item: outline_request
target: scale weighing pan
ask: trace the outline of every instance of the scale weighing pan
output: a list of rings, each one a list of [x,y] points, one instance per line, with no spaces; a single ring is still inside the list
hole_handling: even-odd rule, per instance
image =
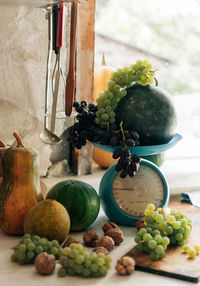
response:
[[[177,144],[182,138],[182,137],[180,134],[176,133],[168,143],[159,145],[143,146],[129,147],[131,154],[136,154],[140,156],[147,156],[157,154],[165,151],[171,148]],[[92,142],[91,142],[94,146],[102,150],[110,153],[114,153],[117,150],[122,148],[122,146],[118,146],[104,145],[98,143]]]

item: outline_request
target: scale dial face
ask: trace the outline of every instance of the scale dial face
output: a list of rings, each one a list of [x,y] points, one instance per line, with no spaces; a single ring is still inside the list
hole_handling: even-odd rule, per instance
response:
[[[116,174],[113,180],[112,185],[112,196],[116,204],[120,209],[122,211],[130,216],[138,218],[144,215],[144,211],[149,203],[153,203],[156,208],[162,206],[166,196],[166,188],[163,179],[156,169],[150,165],[146,164],[142,164],[134,177],[127,176],[125,179],[120,178],[119,172]]]

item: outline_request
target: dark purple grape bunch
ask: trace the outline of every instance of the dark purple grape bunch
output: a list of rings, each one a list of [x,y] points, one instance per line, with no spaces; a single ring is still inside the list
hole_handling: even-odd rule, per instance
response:
[[[95,123],[96,112],[98,111],[98,106],[93,103],[88,104],[86,100],[82,100],[80,103],[76,101],[72,104],[78,114],[76,116],[77,122],[73,123],[75,124],[69,128],[69,134],[68,141],[74,144],[77,149],[81,149],[83,147],[82,146],[86,145],[86,139],[91,140],[93,135],[93,131]]]
[[[128,174],[131,177],[133,177],[138,169],[139,169],[140,164],[140,157],[135,154],[131,154],[130,150],[126,147],[124,147],[124,148],[116,150],[113,154],[113,158],[115,159],[119,158],[115,168],[117,172],[120,172],[120,176],[121,178],[125,178]]]
[[[135,131],[125,131],[117,130],[119,131],[115,131],[110,137],[109,141],[109,145],[114,146],[123,146],[125,145],[129,147],[134,147],[138,145],[139,145],[139,136],[137,132]]]

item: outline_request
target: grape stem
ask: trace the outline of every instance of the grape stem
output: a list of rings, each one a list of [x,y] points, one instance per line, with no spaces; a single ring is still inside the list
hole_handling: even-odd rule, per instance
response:
[[[158,81],[154,76],[155,85],[158,86]]]
[[[123,126],[123,121],[121,121],[120,124],[120,128],[123,138],[123,143],[124,147],[128,147],[126,145],[126,141],[124,132],[123,128],[122,124]]]

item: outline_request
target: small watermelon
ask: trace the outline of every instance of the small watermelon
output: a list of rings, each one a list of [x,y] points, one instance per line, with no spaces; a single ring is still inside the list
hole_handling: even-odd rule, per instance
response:
[[[155,145],[168,143],[172,138],[175,133],[176,125],[177,121],[175,108],[167,92],[158,87],[154,86],[144,86],[137,84],[135,84],[128,88],[127,89],[127,95],[120,100],[116,109],[116,120],[119,125],[122,120],[123,122],[123,128],[126,130],[132,130],[137,131],[140,137],[140,145]]]
[[[71,231],[76,231],[83,230],[90,226],[94,222],[97,217],[99,213],[100,207],[100,200],[98,195],[96,191],[93,187],[86,183],[78,180],[66,180],[58,183],[51,188],[47,194],[47,199],[52,199],[57,201],[63,205],[67,210],[69,214],[71,223]]]

